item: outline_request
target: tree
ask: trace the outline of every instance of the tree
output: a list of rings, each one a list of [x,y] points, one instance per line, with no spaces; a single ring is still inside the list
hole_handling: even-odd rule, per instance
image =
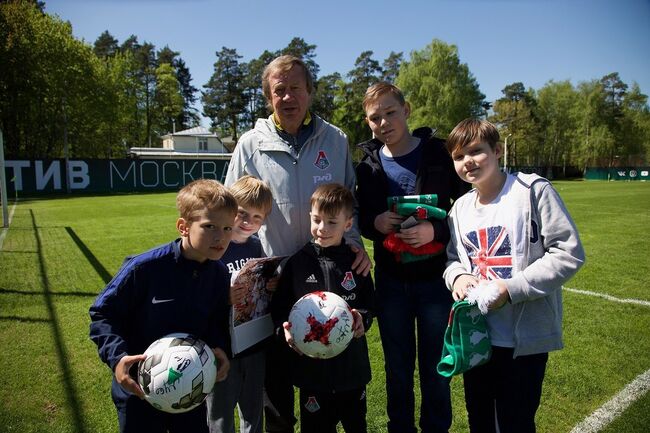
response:
[[[180,92],[183,99],[183,106],[181,111],[176,118],[176,121],[179,129],[185,129],[196,126],[200,123],[198,112],[194,105],[197,101],[197,95],[198,89],[191,84],[192,78],[191,74],[182,57],[174,60],[173,66],[175,66],[176,72],[176,77],[180,86]]]
[[[183,104],[182,109],[174,118],[177,129],[182,130],[199,124],[199,120],[198,112],[194,105],[197,100],[196,93],[198,89],[191,85],[192,76],[183,59],[179,57],[179,52],[173,51],[167,45],[157,53],[157,64],[169,63],[173,68],[174,73],[180,87],[180,94],[183,100]]]
[[[302,38],[294,37],[284,49],[280,50],[280,54],[283,55],[288,54],[302,59],[315,81],[317,79],[320,68],[318,64],[314,60],[316,56],[315,52],[316,45],[307,44]]]
[[[94,106],[92,97],[96,89],[95,60],[91,47],[73,38],[71,26],[57,18],[44,14],[35,2],[8,2],[0,4],[0,49],[0,127],[4,134],[7,158],[59,157],[63,155],[65,138],[69,138],[69,143],[82,141],[88,129],[82,125]]]
[[[362,105],[363,98],[368,87],[380,81],[382,70],[378,62],[372,58],[373,51],[363,51],[355,61],[355,67],[347,75],[351,81],[347,83],[340,80],[336,85],[337,89],[334,101],[337,107],[333,114],[333,122],[347,134],[353,156],[356,160],[360,156],[356,144],[371,138],[371,133],[365,121],[365,115]]]
[[[173,131],[173,120],[182,112],[183,106],[183,98],[180,91],[180,87],[173,67],[168,63],[162,63],[156,70],[156,89],[154,101],[155,101],[155,111],[157,119],[155,123],[158,135]]]
[[[488,119],[499,126],[502,137],[510,137],[508,144],[508,166],[529,165],[536,165],[539,160],[539,132],[535,115],[535,109],[536,103],[532,89],[527,92],[522,82],[517,82],[506,86],[502,91],[504,96],[494,102],[494,114]]]
[[[342,76],[338,73],[334,73],[321,77],[315,84],[315,88],[311,110],[321,117],[327,120],[331,120],[336,107],[335,95],[338,91],[338,86]]]
[[[253,59],[247,63],[243,65],[244,75],[243,85],[248,105],[245,111],[245,115],[250,126],[252,128],[258,118],[264,118],[269,116],[270,112],[262,88],[262,75],[265,68],[273,59],[277,57],[278,53],[265,50],[257,59]]]
[[[237,54],[236,50],[223,47],[221,51],[216,53],[217,61],[214,65],[214,72],[209,81],[204,87],[204,91],[202,96],[203,110],[204,115],[210,118],[212,128],[225,130],[231,133],[235,142],[237,141],[241,121],[244,117],[244,112],[248,103],[244,89],[244,71],[239,61],[242,57]]]
[[[435,39],[428,46],[421,50],[411,52],[410,60],[402,62],[396,83],[404,92],[407,99],[411,105],[411,114],[409,125],[413,128],[420,126],[430,126],[437,129],[441,135],[446,136],[458,122],[468,117],[477,117],[483,114],[483,103],[485,96],[480,92],[478,84],[466,64],[460,63],[457,47]]]
[[[111,35],[107,29],[95,40],[93,50],[96,56],[101,58],[112,57],[119,51],[118,40]]]
[[[391,51],[388,57],[384,61],[382,67],[383,70],[382,75],[382,80],[387,82],[394,83],[399,73],[400,66],[403,60],[403,52],[396,53]]]
[[[574,108],[577,98],[575,90],[569,81],[555,82],[551,79],[538,93],[538,105],[537,114],[540,120],[540,129],[543,133],[541,162],[547,167],[558,166],[566,166],[570,162],[574,145],[578,140],[576,134],[577,124],[574,114]],[[550,177],[552,173],[546,173]]]

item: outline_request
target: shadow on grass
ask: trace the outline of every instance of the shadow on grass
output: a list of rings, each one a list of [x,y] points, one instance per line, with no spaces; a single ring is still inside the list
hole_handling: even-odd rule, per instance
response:
[[[0,321],[15,321],[19,322],[36,323],[49,323],[50,321],[51,320],[40,318],[34,318],[15,316],[0,316]]]
[[[59,361],[60,371],[62,372],[63,384],[65,388],[67,403],[71,413],[73,427],[77,433],[85,433],[83,410],[77,397],[78,393],[76,390],[72,379],[73,377],[68,361],[69,357],[66,349],[54,306],[53,295],[50,290],[43,252],[41,239],[39,231],[33,211],[30,208],[30,214],[36,242],[39,262],[39,268],[44,298],[52,329],[53,340]]]
[[[0,294],[11,294],[26,295],[30,296],[35,295],[43,295],[43,291],[35,291],[10,289],[2,287],[0,287]],[[84,292],[49,292],[51,296],[56,296],[85,297],[96,297],[98,293]]]
[[[106,284],[112,279],[112,276],[106,269],[99,261],[92,252],[78,236],[71,227],[65,227],[65,229],[76,244],[84,255],[88,260],[93,267]]]

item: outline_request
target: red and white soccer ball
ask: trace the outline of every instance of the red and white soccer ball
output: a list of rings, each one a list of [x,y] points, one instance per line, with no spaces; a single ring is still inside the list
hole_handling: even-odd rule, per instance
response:
[[[313,292],[302,297],[295,303],[290,312],[288,321],[290,326],[289,331],[294,339],[294,343],[303,354],[313,358],[326,359],[334,357],[341,353],[349,344],[353,336],[353,315],[346,301],[339,296],[331,292]]]
[[[138,381],[144,392],[146,401],[159,410],[171,413],[179,413],[188,411],[201,404],[212,389],[215,383],[217,372],[216,359],[211,349],[201,340],[189,334],[183,333],[174,333],[159,339],[152,343],[145,352],[147,358],[139,363],[138,374]]]

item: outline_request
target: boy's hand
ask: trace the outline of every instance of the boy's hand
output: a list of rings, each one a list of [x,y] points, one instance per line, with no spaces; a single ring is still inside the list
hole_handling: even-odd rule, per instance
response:
[[[247,291],[245,286],[240,284],[230,286],[230,294],[229,299],[231,305],[236,305],[242,303],[245,299]]]
[[[216,382],[224,381],[227,377],[230,365],[228,358],[226,354],[222,349],[218,348],[211,348],[217,360],[217,371]]]
[[[433,241],[435,235],[433,226],[431,222],[426,220],[420,220],[416,225],[409,228],[401,229],[395,236],[401,239],[408,245],[412,246],[414,249]]]
[[[397,213],[390,211],[385,211],[384,213],[377,215],[374,221],[374,225],[377,230],[383,234],[388,234],[395,231],[395,227],[400,225],[405,218]]]
[[[352,264],[352,268],[356,273],[360,275],[367,276],[370,271],[371,267],[371,262],[366,250],[355,245],[350,245],[351,250],[356,254],[355,259]]]
[[[301,355],[303,355],[303,354],[298,348],[295,344],[294,340],[289,330],[291,326],[290,326],[289,322],[284,322],[282,326],[283,326],[284,333],[285,339],[290,348],[291,348],[296,352]]]
[[[266,290],[270,292],[274,292],[277,288],[279,280],[279,274],[278,276],[277,274],[272,277],[268,279],[266,286]]]
[[[132,366],[137,363],[144,360],[148,357],[143,354],[131,356],[127,355],[121,358],[116,365],[114,374],[117,382],[124,390],[133,394],[143,400],[145,396],[144,392],[138,383],[130,376],[129,372]]]
[[[496,279],[491,281],[496,284],[499,290],[499,295],[497,299],[493,303],[488,306],[488,310],[493,311],[491,310],[496,310],[500,308],[508,302],[510,298],[509,293],[507,289],[507,285],[504,280]]]
[[[453,284],[452,294],[454,301],[459,301],[464,299],[467,295],[467,289],[474,286],[478,285],[478,279],[474,275],[468,274],[462,274],[456,278]]]
[[[362,337],[365,333],[362,316],[359,311],[355,309],[351,309],[353,316],[353,324],[352,329],[354,338],[358,338]]]

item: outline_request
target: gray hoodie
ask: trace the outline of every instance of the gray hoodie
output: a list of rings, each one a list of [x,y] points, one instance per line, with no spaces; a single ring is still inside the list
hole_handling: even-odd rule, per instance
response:
[[[313,132],[297,154],[287,141],[278,134],[272,116],[266,119],[258,119],[254,128],[242,135],[233,153],[225,181],[225,186],[230,186],[241,176],[249,174],[267,182],[271,189],[274,199],[273,208],[259,232],[264,251],[268,256],[293,254],[311,239],[309,210],[311,195],[318,185],[325,183],[341,183],[354,192],[356,180],[346,135],[337,127],[312,114]],[[355,225],[346,235],[347,241],[358,246],[362,246],[355,216]]]
[[[515,356],[543,353],[562,348],[562,285],[576,273],[585,261],[585,255],[576,227],[560,197],[548,180],[538,176],[518,173],[514,183],[499,212],[511,228],[513,239],[512,243],[513,269],[512,278],[505,280],[513,307],[514,321]],[[459,224],[463,217],[463,209],[474,204],[477,190],[471,190],[455,202],[448,217],[451,234],[451,240],[447,247],[448,261],[444,276],[447,287],[451,290],[455,279],[462,274],[469,274],[471,269],[470,259],[462,245]]]

